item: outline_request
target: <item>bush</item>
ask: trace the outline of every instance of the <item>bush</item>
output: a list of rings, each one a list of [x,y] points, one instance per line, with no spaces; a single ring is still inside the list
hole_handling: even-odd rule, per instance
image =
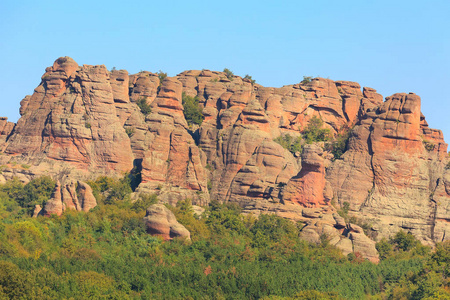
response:
[[[113,204],[119,201],[129,200],[129,196],[132,191],[130,175],[126,174],[123,178],[119,179],[115,179],[104,176],[100,176],[94,181],[90,181],[86,182],[91,186],[94,195],[98,203],[107,204]]]
[[[302,79],[301,84],[307,84],[311,82],[313,78],[312,76],[303,76],[303,81]]]
[[[22,206],[25,208],[34,208],[35,205],[38,204],[42,206],[50,199],[52,193],[55,189],[56,183],[51,177],[47,176],[43,176],[34,179],[27,183],[24,188],[26,195],[25,204],[24,202]]]
[[[158,77],[160,81],[160,86],[164,80],[168,75],[168,74],[160,70],[159,71],[157,74],[158,74]]]
[[[334,157],[334,159],[340,159],[343,154],[346,150],[350,136],[351,129],[348,128],[344,130],[339,134],[338,134],[334,140],[326,145],[326,149],[332,153]]]
[[[389,243],[386,239],[382,239],[380,242],[376,243],[376,248],[379,254],[380,259],[386,259],[392,256],[393,252],[393,248],[391,243]]]
[[[150,106],[147,102],[147,97],[141,97],[136,103],[140,109],[143,114],[146,115],[150,114],[152,110]]]
[[[423,140],[423,144],[425,148],[428,152],[432,152],[435,148],[437,146],[433,143],[427,140]]]
[[[309,121],[305,129],[304,129],[302,133],[304,138],[305,139],[307,144],[311,144],[314,142],[325,142],[330,140],[331,138],[331,134],[330,129],[326,128],[322,128],[324,123],[321,119],[316,116],[313,116]]]
[[[256,81],[251,78],[253,77],[247,74],[244,76],[244,79],[246,79],[250,80],[252,84],[255,84]]]
[[[401,230],[391,239],[391,243],[398,249],[404,251],[409,251],[411,250],[420,244],[420,242],[415,238],[413,234],[409,232],[407,234],[405,231]]]
[[[208,219],[206,221],[207,225],[210,227],[211,231],[217,234],[223,234],[235,232],[235,233],[242,234],[249,232],[243,221],[243,218],[241,214],[241,208],[235,204],[221,204],[216,201],[211,201],[210,206],[210,210]]]
[[[135,211],[135,212],[139,212],[146,211],[149,206],[158,202],[157,196],[154,194],[140,194],[139,197],[139,199],[137,200],[132,204],[131,209]]]
[[[233,80],[234,74],[232,71],[227,68],[226,67],[223,71],[228,79],[231,80]]]
[[[294,137],[289,134],[285,134],[278,137],[274,139],[274,141],[281,145],[281,146],[289,151],[294,154],[294,153],[299,152],[301,153],[302,149],[302,138],[300,137]]]
[[[55,187],[56,183],[50,176],[44,176],[33,179],[24,186],[17,178],[13,179],[0,186],[0,198],[10,212],[14,209],[14,202],[26,210],[30,213],[37,204],[43,206],[50,198]]]
[[[135,133],[134,128],[125,128],[125,131],[128,136],[129,137],[133,136],[134,133],[134,131]]]
[[[193,97],[189,96],[184,93],[182,95],[182,104],[184,109],[183,112],[186,120],[189,126],[193,125],[191,124],[201,125],[204,119],[204,117],[202,111],[203,110],[199,104],[199,101],[197,96]]]

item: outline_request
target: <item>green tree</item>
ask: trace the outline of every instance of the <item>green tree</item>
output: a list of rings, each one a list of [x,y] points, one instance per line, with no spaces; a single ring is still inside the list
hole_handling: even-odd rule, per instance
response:
[[[247,74],[244,76],[244,79],[246,79],[250,80],[252,84],[255,84],[256,81],[251,78],[253,77]]]
[[[143,114],[146,115],[150,114],[152,110],[150,106],[147,102],[147,97],[142,97],[141,99],[140,97],[136,103],[140,109]]]
[[[313,78],[312,76],[303,76],[303,81],[302,79],[301,84],[307,84],[311,82]]]
[[[411,250],[420,244],[420,242],[415,238],[413,234],[409,232],[407,234],[405,231],[401,230],[391,239],[391,243],[394,244],[397,249],[399,249],[403,251],[409,251]]]
[[[227,68],[223,68],[225,69],[223,71],[229,80],[233,80],[234,74],[232,71]]]
[[[306,127],[302,132],[303,136],[306,141],[306,143],[311,144],[314,142],[329,141],[331,137],[331,134],[330,129],[326,128],[322,128],[324,123],[321,119],[316,116],[313,116],[309,121]]]
[[[51,177],[47,176],[42,176],[32,180],[24,186],[24,188],[26,195],[24,203],[21,204],[24,208],[33,209],[36,204],[43,206],[50,199],[51,195],[55,188],[56,183]]]
[[[158,74],[158,77],[160,81],[160,86],[166,77],[167,79],[168,74],[160,70],[159,71],[157,74]]]
[[[199,104],[199,100],[197,96],[193,97],[189,96],[184,93],[182,95],[182,99],[183,111],[185,118],[189,126],[193,125],[191,124],[201,125],[204,119],[203,113],[202,112],[202,108]]]

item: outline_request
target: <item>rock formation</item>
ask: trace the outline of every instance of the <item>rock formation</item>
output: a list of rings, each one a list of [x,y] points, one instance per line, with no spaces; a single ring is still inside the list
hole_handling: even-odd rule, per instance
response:
[[[143,219],[146,227],[146,230],[149,234],[162,237],[165,240],[171,240],[175,238],[190,239],[190,232],[182,225],[177,221],[175,216],[167,207],[162,204],[153,204],[146,210],[146,215]]]
[[[109,71],[103,66],[78,65],[72,58],[62,57],[47,69],[33,95],[23,98],[20,110],[21,117],[16,125],[0,118],[0,164],[2,168],[0,182],[16,176],[24,182],[44,174],[59,178],[71,178],[73,183],[61,183],[43,210],[48,214],[59,214],[65,209],[88,210],[96,205],[83,182],[101,175],[121,177],[129,171],[142,179],[136,191],[157,193],[160,200],[174,205],[179,200],[190,198],[194,204],[205,205],[211,200],[228,201],[240,204],[246,213],[273,213],[295,220],[316,220],[315,215],[306,209],[319,210],[329,221],[326,226],[309,224],[301,235],[317,238],[316,234],[329,233],[342,249],[360,249],[367,258],[375,257],[367,239],[343,221],[335,218],[336,209],[349,205],[349,214],[371,224],[374,232],[370,236],[379,239],[394,234],[401,228],[412,232],[424,242],[431,244],[450,238],[450,174],[447,170],[447,146],[440,131],[429,128],[420,110],[420,98],[413,94],[396,94],[384,100],[375,90],[352,82],[315,78],[279,88],[264,87],[247,79],[215,71],[188,71],[161,80],[157,74],[144,71],[134,75],[122,70]],[[299,138],[312,118],[320,118],[333,137],[351,128],[346,151],[339,159],[334,159],[326,144],[303,145],[303,153],[293,153],[273,140],[288,135]],[[202,125],[189,125],[183,113],[183,95],[198,99],[204,118]],[[78,193],[73,189],[78,179]],[[334,236],[338,229],[339,241]]]
[[[43,210],[40,205],[36,205],[33,215],[35,217],[39,215],[50,216],[54,214],[60,216],[64,211],[68,209],[87,212],[91,209],[97,206],[97,202],[93,194],[90,186],[84,182],[78,181],[76,185],[73,181],[62,185],[59,180],[58,180],[50,199],[46,203]]]
[[[440,131],[429,129],[420,110],[420,98],[413,94],[396,94],[387,98],[382,105],[369,109],[353,130],[348,146],[348,151],[328,169],[327,177],[334,189],[337,202],[341,205],[348,202],[352,211],[358,212],[358,217],[376,225],[380,238],[395,234],[400,228],[410,231],[423,241],[430,244],[442,240],[445,232],[449,232],[448,223],[437,220],[436,213],[445,211],[449,204],[449,194],[440,187],[446,186],[443,172],[447,154],[447,146]],[[441,233],[435,235],[436,224]],[[434,196],[436,188],[441,192]],[[440,201],[435,200],[438,196]]]
[[[301,170],[298,175],[292,177],[285,187],[281,198],[283,202],[293,202],[301,205],[305,207],[314,207],[327,205],[333,197],[333,193],[330,184],[325,179],[325,159],[323,158],[324,152],[320,146],[314,145],[306,145],[303,150],[301,158]]]

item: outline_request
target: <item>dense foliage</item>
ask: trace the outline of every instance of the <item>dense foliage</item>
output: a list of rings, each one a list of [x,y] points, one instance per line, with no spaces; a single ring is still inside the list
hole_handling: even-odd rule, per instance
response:
[[[170,207],[180,221],[192,232],[192,242],[177,240],[166,242],[146,234],[142,220],[147,206],[156,201],[156,196],[143,196],[134,203],[130,200],[129,179],[116,180],[102,177],[90,183],[100,204],[88,213],[67,211],[60,217],[43,217],[33,218],[16,212],[23,208],[9,186],[19,184],[8,182],[0,187],[0,299],[258,299],[361,299],[373,294],[376,299],[432,299],[449,297],[450,243],[439,244],[434,253],[419,244],[406,233],[399,233],[390,240],[382,242],[384,257],[378,265],[365,261],[356,255],[345,257],[325,240],[319,245],[312,245],[298,239],[299,225],[273,215],[262,215],[258,220],[252,216],[242,216],[239,206],[213,202],[202,216],[194,215],[190,201],[181,201],[174,207]],[[41,190],[40,185],[34,185],[35,190]]]
[[[184,93],[182,95],[182,104],[184,109],[183,112],[186,120],[189,126],[193,125],[191,124],[201,125],[203,121],[204,117],[202,112],[202,108],[199,104],[199,100],[197,96],[193,97],[189,96]]]
[[[307,144],[311,144],[314,142],[325,142],[330,140],[332,136],[331,133],[330,129],[326,128],[323,128],[323,123],[322,119],[318,118],[317,116],[313,116],[309,121],[306,127],[305,128],[302,132],[304,138]]]

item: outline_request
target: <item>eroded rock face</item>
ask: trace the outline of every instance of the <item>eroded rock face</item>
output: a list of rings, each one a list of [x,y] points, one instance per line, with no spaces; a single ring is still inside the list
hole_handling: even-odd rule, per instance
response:
[[[11,122],[8,122],[6,117],[0,117],[0,151],[3,151],[3,149],[6,143],[6,141],[8,137],[11,133],[14,128],[15,124]]]
[[[84,182],[78,181],[76,185],[73,181],[67,180],[67,183],[61,184],[59,180],[57,180],[56,185],[51,197],[42,210],[38,204],[36,207],[33,216],[42,215],[47,216],[56,215],[60,216],[64,211],[70,209],[78,211],[83,211],[87,212],[91,209],[97,206],[97,202],[93,194],[90,186]]]
[[[300,172],[296,176],[292,177],[283,191],[282,198],[282,202],[291,202],[299,204],[305,207],[314,207],[328,205],[332,197],[332,192],[328,184],[325,179],[325,164],[323,156],[323,149],[317,145],[306,145],[303,150],[302,155],[302,167]]]
[[[167,207],[162,204],[152,204],[147,210],[146,215],[143,220],[145,224],[147,232],[152,235],[159,236],[166,240],[171,240],[175,238],[190,239],[190,232],[182,225],[177,221],[175,216]]]
[[[148,130],[152,135],[148,147],[143,154],[142,167],[142,182],[139,190],[146,188],[152,190],[162,189],[165,187],[163,198],[167,198],[167,202],[172,202],[169,200],[175,198],[175,202],[183,199],[175,197],[180,193],[180,189],[184,189],[189,198],[193,199],[194,203],[203,205],[207,204],[207,197],[208,193],[206,175],[200,157],[200,150],[195,144],[194,140],[187,130],[188,126],[183,114],[183,108],[181,100],[182,92],[182,85],[176,78],[166,78],[161,87],[161,91],[152,104],[152,113],[147,116],[146,121],[148,125]]]
[[[66,175],[73,179],[71,183],[62,183],[44,211],[58,214],[65,209],[93,208],[94,198],[77,196],[74,182],[92,179],[99,175],[122,177],[126,171],[141,174],[142,181],[136,192],[156,192],[161,201],[173,204],[189,197],[195,204],[206,205],[211,199],[238,203],[248,212],[277,214],[296,220],[315,219],[314,214],[305,209],[321,209],[333,215],[334,210],[330,205],[332,198],[339,207],[348,201],[351,213],[377,225],[379,238],[395,234],[400,227],[409,230],[428,243],[450,238],[449,206],[450,180],[444,168],[447,162],[446,145],[439,130],[430,129],[420,111],[420,98],[413,94],[395,94],[384,101],[376,91],[353,82],[317,78],[278,88],[264,87],[240,77],[210,70],[188,71],[161,81],[157,74],[145,71],[133,75],[124,70],[109,71],[103,66],[79,65],[69,57],[62,57],[48,68],[34,94],[22,99],[20,111],[22,116],[16,125],[0,118],[0,164],[2,168],[0,183],[15,176],[24,182],[45,173],[59,179]],[[273,140],[287,134],[297,137],[313,117],[320,118],[333,135],[353,127],[346,152],[341,158],[331,163],[330,154],[317,145],[305,146],[303,154],[294,155]],[[183,114],[182,94],[198,98],[204,117],[203,124],[189,126]],[[348,236],[338,242],[346,249],[361,239],[355,231],[354,238]],[[327,226],[343,230],[345,222],[334,219]],[[136,103],[150,105],[151,112],[143,110]]]
[[[448,194],[441,189],[439,205],[433,197],[438,181],[442,181],[443,159],[446,155],[447,146],[442,138],[442,133],[429,129],[420,110],[420,98],[414,94],[396,94],[387,98],[383,104],[373,109],[369,109],[360,122],[354,129],[348,145],[349,150],[343,155],[343,160],[336,161],[328,170],[327,178],[335,189],[337,200],[342,206],[345,201],[350,204],[351,210],[358,212],[357,216],[378,225],[380,229],[380,234],[379,238],[393,235],[401,228],[409,230],[425,243],[433,244],[433,239],[437,240],[434,233],[436,222],[436,212],[447,206],[449,202]]]
[[[66,163],[80,170],[89,170],[95,173],[103,172],[107,173],[124,172],[132,169],[132,159],[130,141],[117,116],[111,86],[109,82],[109,73],[104,66],[91,66],[85,65],[80,67],[71,58],[65,57],[57,59],[53,66],[47,69],[42,78],[42,82],[31,97],[22,103],[21,112],[22,116],[19,120],[5,150],[5,154],[14,155],[19,154],[34,158],[43,158]]]

